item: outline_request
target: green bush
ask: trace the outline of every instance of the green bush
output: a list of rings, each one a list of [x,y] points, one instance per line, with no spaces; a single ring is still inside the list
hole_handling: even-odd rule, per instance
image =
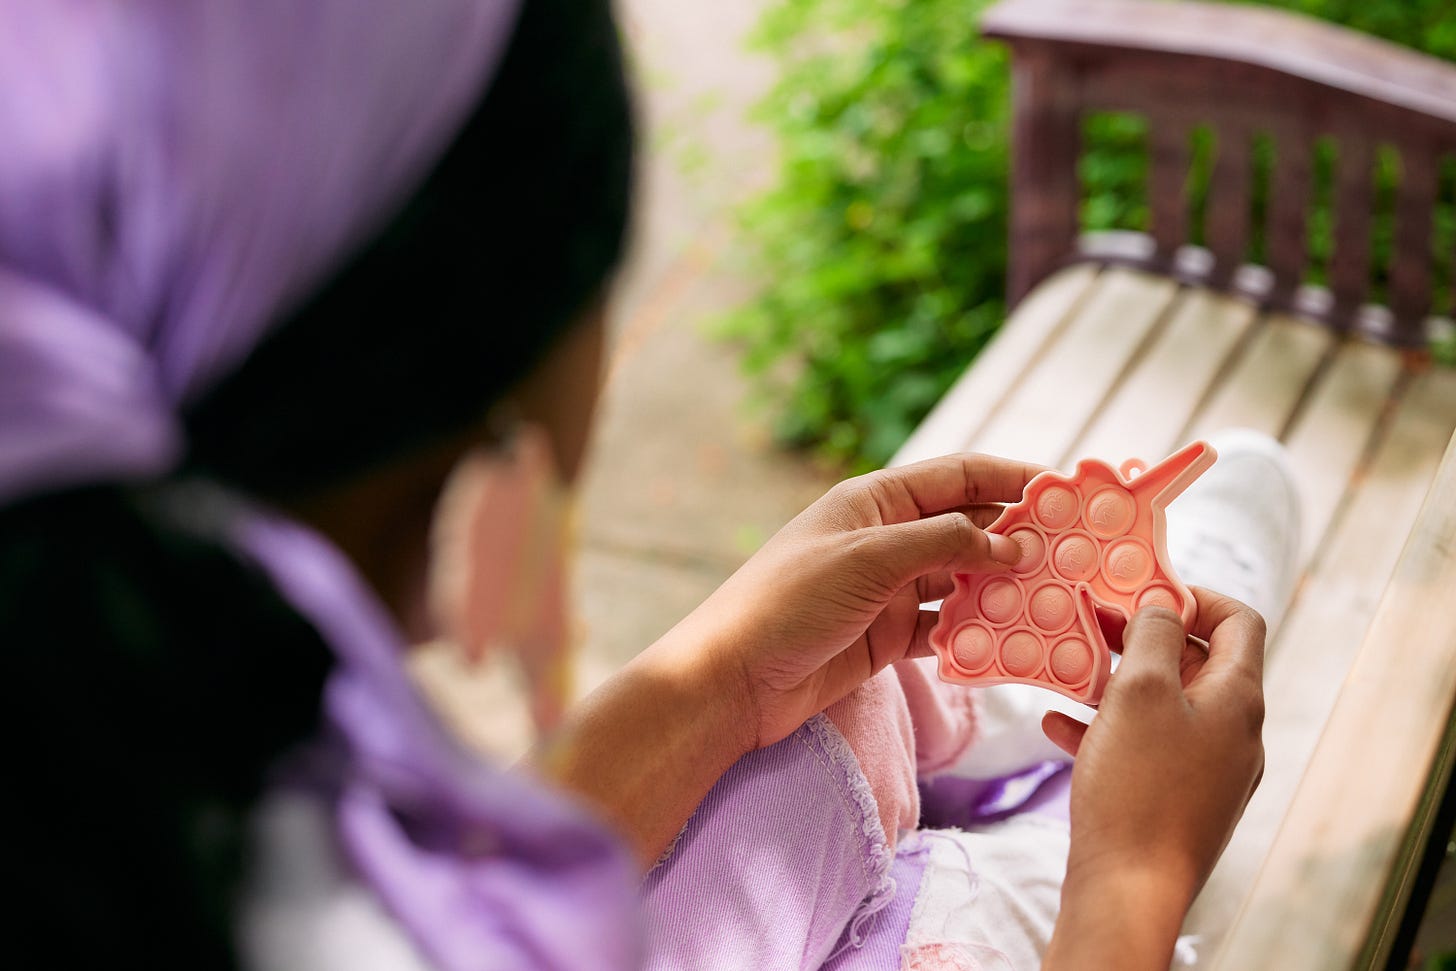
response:
[[[730,316],[724,331],[744,343],[744,365],[776,416],[779,438],[862,469],[883,464],[1003,321],[1007,242],[1009,91],[1008,60],[1002,46],[977,39],[976,20],[991,0],[775,0],[758,25],[753,43],[778,61],[781,79],[758,107],[758,118],[776,133],[782,156],[776,183],[745,210],[744,221],[765,286],[756,299]],[[1083,222],[1089,229],[1146,227],[1144,126],[1140,119],[1111,115],[1090,119],[1081,171],[1084,187]],[[1276,5],[1316,14],[1456,60],[1456,23],[1447,0],[1284,0]],[[1456,222],[1448,205],[1439,217],[1449,238],[1456,238]],[[1328,227],[1315,226],[1315,244],[1328,239]],[[1206,137],[1196,153],[1207,157]]]

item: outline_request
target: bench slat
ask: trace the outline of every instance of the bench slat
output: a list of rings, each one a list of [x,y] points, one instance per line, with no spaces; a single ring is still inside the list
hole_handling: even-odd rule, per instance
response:
[[[1300,559],[1301,571],[1308,565],[1325,534],[1369,446],[1378,422],[1387,408],[1401,372],[1400,353],[1392,348],[1351,341],[1340,348],[1328,370],[1319,378],[1286,440],[1302,499],[1303,527]]]
[[[1073,458],[1094,457],[1117,464],[1132,456],[1154,463],[1181,444],[1178,437],[1258,316],[1253,304],[1200,289],[1187,292],[1168,324],[1073,449]]]
[[[1061,465],[1086,424],[1093,420],[1146,339],[1160,323],[1178,295],[1178,286],[1169,279],[1123,268],[1105,270],[1101,284],[1056,341],[1044,353],[972,442],[974,449],[1051,466]]]
[[[1255,334],[1232,371],[1194,421],[1184,439],[1204,438],[1217,430],[1233,427],[1251,428],[1279,438],[1303,395],[1309,380],[1331,348],[1334,339],[1328,329],[1277,314],[1268,316],[1265,326]]]
[[[1430,371],[1412,382],[1349,503],[1345,506],[1271,648],[1265,679],[1268,710],[1264,734],[1267,758],[1265,776],[1229,846],[1184,926],[1214,942],[1224,935],[1268,854],[1354,657],[1375,614],[1380,594],[1391,576],[1456,423],[1456,372]],[[1214,967],[1236,969],[1251,967],[1338,967],[1343,963],[1271,962],[1263,948],[1273,937],[1309,938],[1290,923],[1297,915],[1283,906],[1277,919],[1256,915],[1232,937]],[[1339,945],[1354,953],[1345,938],[1361,933],[1357,927],[1347,927]],[[1307,893],[1289,900],[1310,899],[1309,912],[1325,906]],[[1293,830],[1298,821],[1286,825],[1296,843],[1310,836]],[[1382,793],[1366,790],[1365,797],[1381,800]],[[1363,787],[1363,781],[1352,779],[1351,793]],[[1380,875],[1364,873],[1362,879],[1377,880]],[[1264,942],[1251,950],[1250,940]]]
[[[1080,264],[1064,270],[1045,281],[1021,303],[996,335],[893,457],[891,467],[966,449],[977,431],[983,426],[1027,369],[1048,344],[1054,340],[1100,284],[1096,265]]]
[[[1419,848],[1429,837],[1439,793],[1451,774],[1452,699],[1456,699],[1456,615],[1448,602],[1456,586],[1456,443],[1453,437],[1394,575],[1356,657],[1273,849],[1229,938],[1220,967],[1336,968],[1354,965],[1379,968],[1388,959],[1393,925],[1407,902]],[[1427,382],[1445,388],[1424,393],[1442,397],[1447,419],[1456,422],[1456,374],[1445,372]]]

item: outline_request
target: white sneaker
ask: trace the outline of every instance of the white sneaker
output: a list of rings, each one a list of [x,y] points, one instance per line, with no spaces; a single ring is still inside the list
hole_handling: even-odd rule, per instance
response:
[[[1202,586],[1237,599],[1261,612],[1271,632],[1277,627],[1289,603],[1297,577],[1300,542],[1300,504],[1291,465],[1282,445],[1268,436],[1248,429],[1231,429],[1209,438],[1218,453],[1218,461],[1167,508],[1167,550],[1174,569],[1184,584]]]

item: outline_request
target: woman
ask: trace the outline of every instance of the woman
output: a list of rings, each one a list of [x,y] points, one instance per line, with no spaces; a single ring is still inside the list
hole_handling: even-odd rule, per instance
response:
[[[449,470],[480,447],[509,469],[541,435],[568,480],[579,464],[596,384],[603,290],[620,253],[630,167],[630,124],[616,36],[603,0],[437,0],[425,6],[334,1],[111,4],[23,0],[0,9],[0,604],[12,672],[12,733],[40,740],[17,746],[23,950],[66,964],[137,954],[154,966],[427,966],[441,968],[620,968],[691,963],[729,939],[802,965],[898,962],[932,850],[914,838],[915,792],[901,777],[939,743],[932,719],[966,735],[943,691],[902,661],[920,654],[951,571],[1003,569],[1013,550],[978,528],[1037,471],[1018,462],[961,455],[844,483],[788,526],[707,603],[573,711],[534,762],[554,786],[478,764],[444,734],[401,673],[400,645],[429,633],[427,527]],[[1080,755],[1071,783],[1071,835],[1062,910],[1046,962],[1164,967],[1183,911],[1223,845],[1257,777],[1262,625],[1236,602],[1201,594],[1202,655],[1167,614],[1140,614],[1128,629],[1126,659],[1091,730],[1054,720],[1048,730]],[[817,857],[794,856],[806,823],[815,823]]]

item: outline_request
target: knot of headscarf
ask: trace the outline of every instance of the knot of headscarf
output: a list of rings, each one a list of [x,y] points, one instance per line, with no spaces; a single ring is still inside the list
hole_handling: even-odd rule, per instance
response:
[[[515,0],[433,0],[427,5],[322,0],[302,5],[285,0],[109,3],[81,0],[17,0],[0,8],[0,347],[0,502],[68,485],[166,472],[179,455],[175,414],[255,347],[273,323],[382,222],[435,161],[484,87],[510,36]]]
[[[185,449],[178,412],[239,363],[277,320],[377,228],[437,159],[487,84],[516,22],[516,0],[431,0],[421,3],[350,0],[209,0],[197,4],[158,0],[10,0],[0,10],[0,505],[70,486],[162,477],[175,468]],[[327,642],[337,659],[323,706],[329,727],[345,744],[349,760],[336,814],[341,842],[354,865],[436,965],[443,968],[626,967],[635,957],[631,864],[606,833],[579,811],[519,778],[480,767],[448,738],[411,688],[400,661],[401,638],[343,556],[310,531],[241,502],[226,535],[239,554],[254,561]]]
[[[100,474],[113,480],[152,477],[174,466],[181,454],[181,431],[152,360],[143,347],[94,311],[59,292],[0,266],[0,505],[37,491],[77,484]]]

